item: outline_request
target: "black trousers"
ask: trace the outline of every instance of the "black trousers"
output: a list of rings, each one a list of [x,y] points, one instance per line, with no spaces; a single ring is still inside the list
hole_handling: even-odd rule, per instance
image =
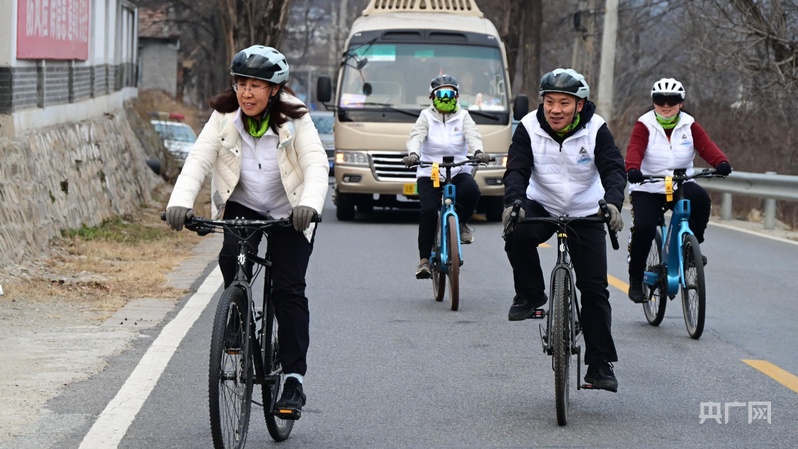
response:
[[[269,231],[268,248],[272,263],[272,298],[278,323],[279,355],[285,374],[294,373],[305,375],[307,367],[306,358],[309,345],[309,313],[308,300],[305,294],[306,283],[305,278],[313,245],[303,234],[291,228],[275,228]],[[219,265],[223,275],[225,288],[233,282],[237,263],[238,247],[238,238],[226,231],[221,251],[219,255]],[[265,219],[259,213],[237,203],[229,201],[225,206],[224,218]],[[252,251],[256,251],[263,236],[263,232],[253,232],[247,239]],[[252,274],[252,265],[248,264],[247,270],[250,278]]]
[[[441,199],[443,192],[443,181],[441,187],[435,188],[430,177],[422,177],[417,180],[419,199],[421,207],[418,237],[418,247],[420,258],[429,258],[437,229],[438,213],[441,207]],[[452,182],[455,186],[456,202],[455,206],[461,226],[467,224],[475,210],[481,194],[478,185],[471,174],[461,173],[452,178]]]
[[[574,223],[569,229],[569,251],[576,277],[576,285],[581,295],[581,322],[584,334],[585,348],[584,360],[586,364],[617,361],[617,353],[611,333],[611,306],[609,302],[609,296],[607,275],[606,234],[603,223]],[[545,282],[537,247],[548,240],[558,228],[552,223],[535,223],[516,226],[515,230],[508,236],[505,245],[505,250],[512,268],[516,295],[521,298],[538,298],[544,294]],[[550,216],[538,202],[529,201],[524,206],[526,217],[545,217]],[[548,266],[552,267],[557,259],[552,259]]]
[[[630,240],[628,248],[628,270],[630,277],[642,278],[645,267],[645,263],[660,219],[663,215],[663,207],[672,210],[676,201],[666,202],[666,195],[644,192],[632,192],[630,196],[632,208],[632,226],[630,230]],[[685,196],[690,202],[691,211],[689,222],[691,229],[700,243],[704,242],[704,233],[708,223],[711,210],[711,200],[709,195],[701,186],[694,182],[682,184]]]

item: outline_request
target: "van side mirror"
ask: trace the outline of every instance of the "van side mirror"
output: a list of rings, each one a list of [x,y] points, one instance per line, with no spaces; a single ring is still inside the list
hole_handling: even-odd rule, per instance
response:
[[[525,116],[529,111],[529,102],[528,97],[524,94],[520,94],[515,97],[513,104],[513,117],[515,120],[519,120]]]
[[[332,85],[331,78],[326,75],[322,75],[317,78],[316,95],[317,101],[323,104],[331,101],[332,97]]]

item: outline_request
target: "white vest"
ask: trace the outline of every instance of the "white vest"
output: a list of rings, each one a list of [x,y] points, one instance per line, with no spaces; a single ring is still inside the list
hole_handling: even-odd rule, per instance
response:
[[[282,218],[290,216],[292,209],[283,185],[278,164],[277,152],[278,137],[270,127],[263,136],[256,139],[245,130],[239,114],[234,121],[235,126],[239,129],[242,138],[240,179],[229,199],[264,215],[269,215],[274,218]]]
[[[641,164],[641,172],[645,175],[658,175],[663,176],[672,175],[674,169],[687,168],[687,174],[692,174],[696,152],[691,130],[691,126],[695,121],[693,117],[685,112],[681,112],[678,124],[673,128],[670,141],[668,139],[664,129],[656,120],[655,114],[653,110],[639,117],[638,121],[647,127],[649,134],[649,140]],[[640,191],[665,194],[665,186],[663,182],[635,184],[629,184],[629,192]]]
[[[442,162],[444,156],[454,156],[454,162],[460,162],[466,160],[468,156],[468,149],[463,127],[465,110],[461,109],[453,114],[446,114],[446,123],[442,122],[430,109],[425,109],[420,113],[425,115],[428,125],[427,136],[422,145],[420,152],[420,161]],[[470,165],[452,168],[451,175],[453,177],[462,172],[472,173]],[[421,167],[417,169],[416,177],[431,177],[431,167]],[[442,168],[440,172],[441,180],[445,179],[446,172]]]
[[[599,128],[605,123],[604,119],[594,114],[588,123],[566,139],[561,146],[546,132],[542,129],[535,113],[529,113],[521,120],[530,137],[531,149],[534,159],[534,165],[526,192],[527,198],[540,203],[551,215],[566,215],[582,217],[596,214],[599,210],[598,201],[604,197],[604,191],[595,162],[596,139]]]

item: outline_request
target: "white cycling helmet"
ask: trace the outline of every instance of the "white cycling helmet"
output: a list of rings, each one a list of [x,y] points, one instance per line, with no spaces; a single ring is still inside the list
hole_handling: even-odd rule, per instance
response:
[[[264,80],[278,85],[287,82],[289,75],[289,66],[284,55],[272,47],[268,47],[261,45],[254,45],[238,52],[234,57],[231,63],[230,71],[232,75],[236,75]]]
[[[685,97],[685,91],[682,83],[672,78],[663,78],[656,82],[655,82],[652,88],[651,93],[652,98],[656,95],[676,96],[676,95],[680,96],[683,101]]]
[[[590,93],[590,89],[583,75],[572,69],[557,68],[552,71],[547,73],[542,77],[539,88],[539,95],[542,96],[546,93],[556,92],[570,94],[582,99],[587,99]]]

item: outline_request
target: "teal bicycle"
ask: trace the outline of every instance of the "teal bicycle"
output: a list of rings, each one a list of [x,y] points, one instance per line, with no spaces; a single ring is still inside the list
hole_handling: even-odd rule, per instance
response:
[[[456,311],[459,307],[459,272],[463,262],[459,232],[459,217],[455,209],[456,199],[456,187],[451,181],[451,169],[466,165],[479,165],[478,161],[472,157],[460,162],[454,162],[454,157],[446,156],[441,162],[419,161],[418,166],[428,166],[433,167],[431,177],[434,182],[440,179],[440,167],[445,169],[445,179],[444,183],[437,229],[429,262],[432,274],[433,290],[433,296],[436,301],[442,301],[445,295],[447,279],[449,284],[450,309]]]
[[[689,225],[689,219],[691,211],[689,199],[684,198],[684,190],[681,186],[687,181],[698,178],[726,177],[710,168],[688,176],[685,169],[677,169],[672,176],[645,176],[643,183],[656,182],[665,182],[666,195],[670,195],[661,215],[655,237],[647,257],[643,283],[643,293],[649,300],[643,303],[643,309],[648,323],[657,327],[663,320],[667,304],[666,297],[672,300],[680,290],[684,317],[688,334],[694,339],[699,339],[703,332],[706,314],[706,292],[704,264],[699,243]],[[672,203],[672,215],[666,227],[664,211]]]

